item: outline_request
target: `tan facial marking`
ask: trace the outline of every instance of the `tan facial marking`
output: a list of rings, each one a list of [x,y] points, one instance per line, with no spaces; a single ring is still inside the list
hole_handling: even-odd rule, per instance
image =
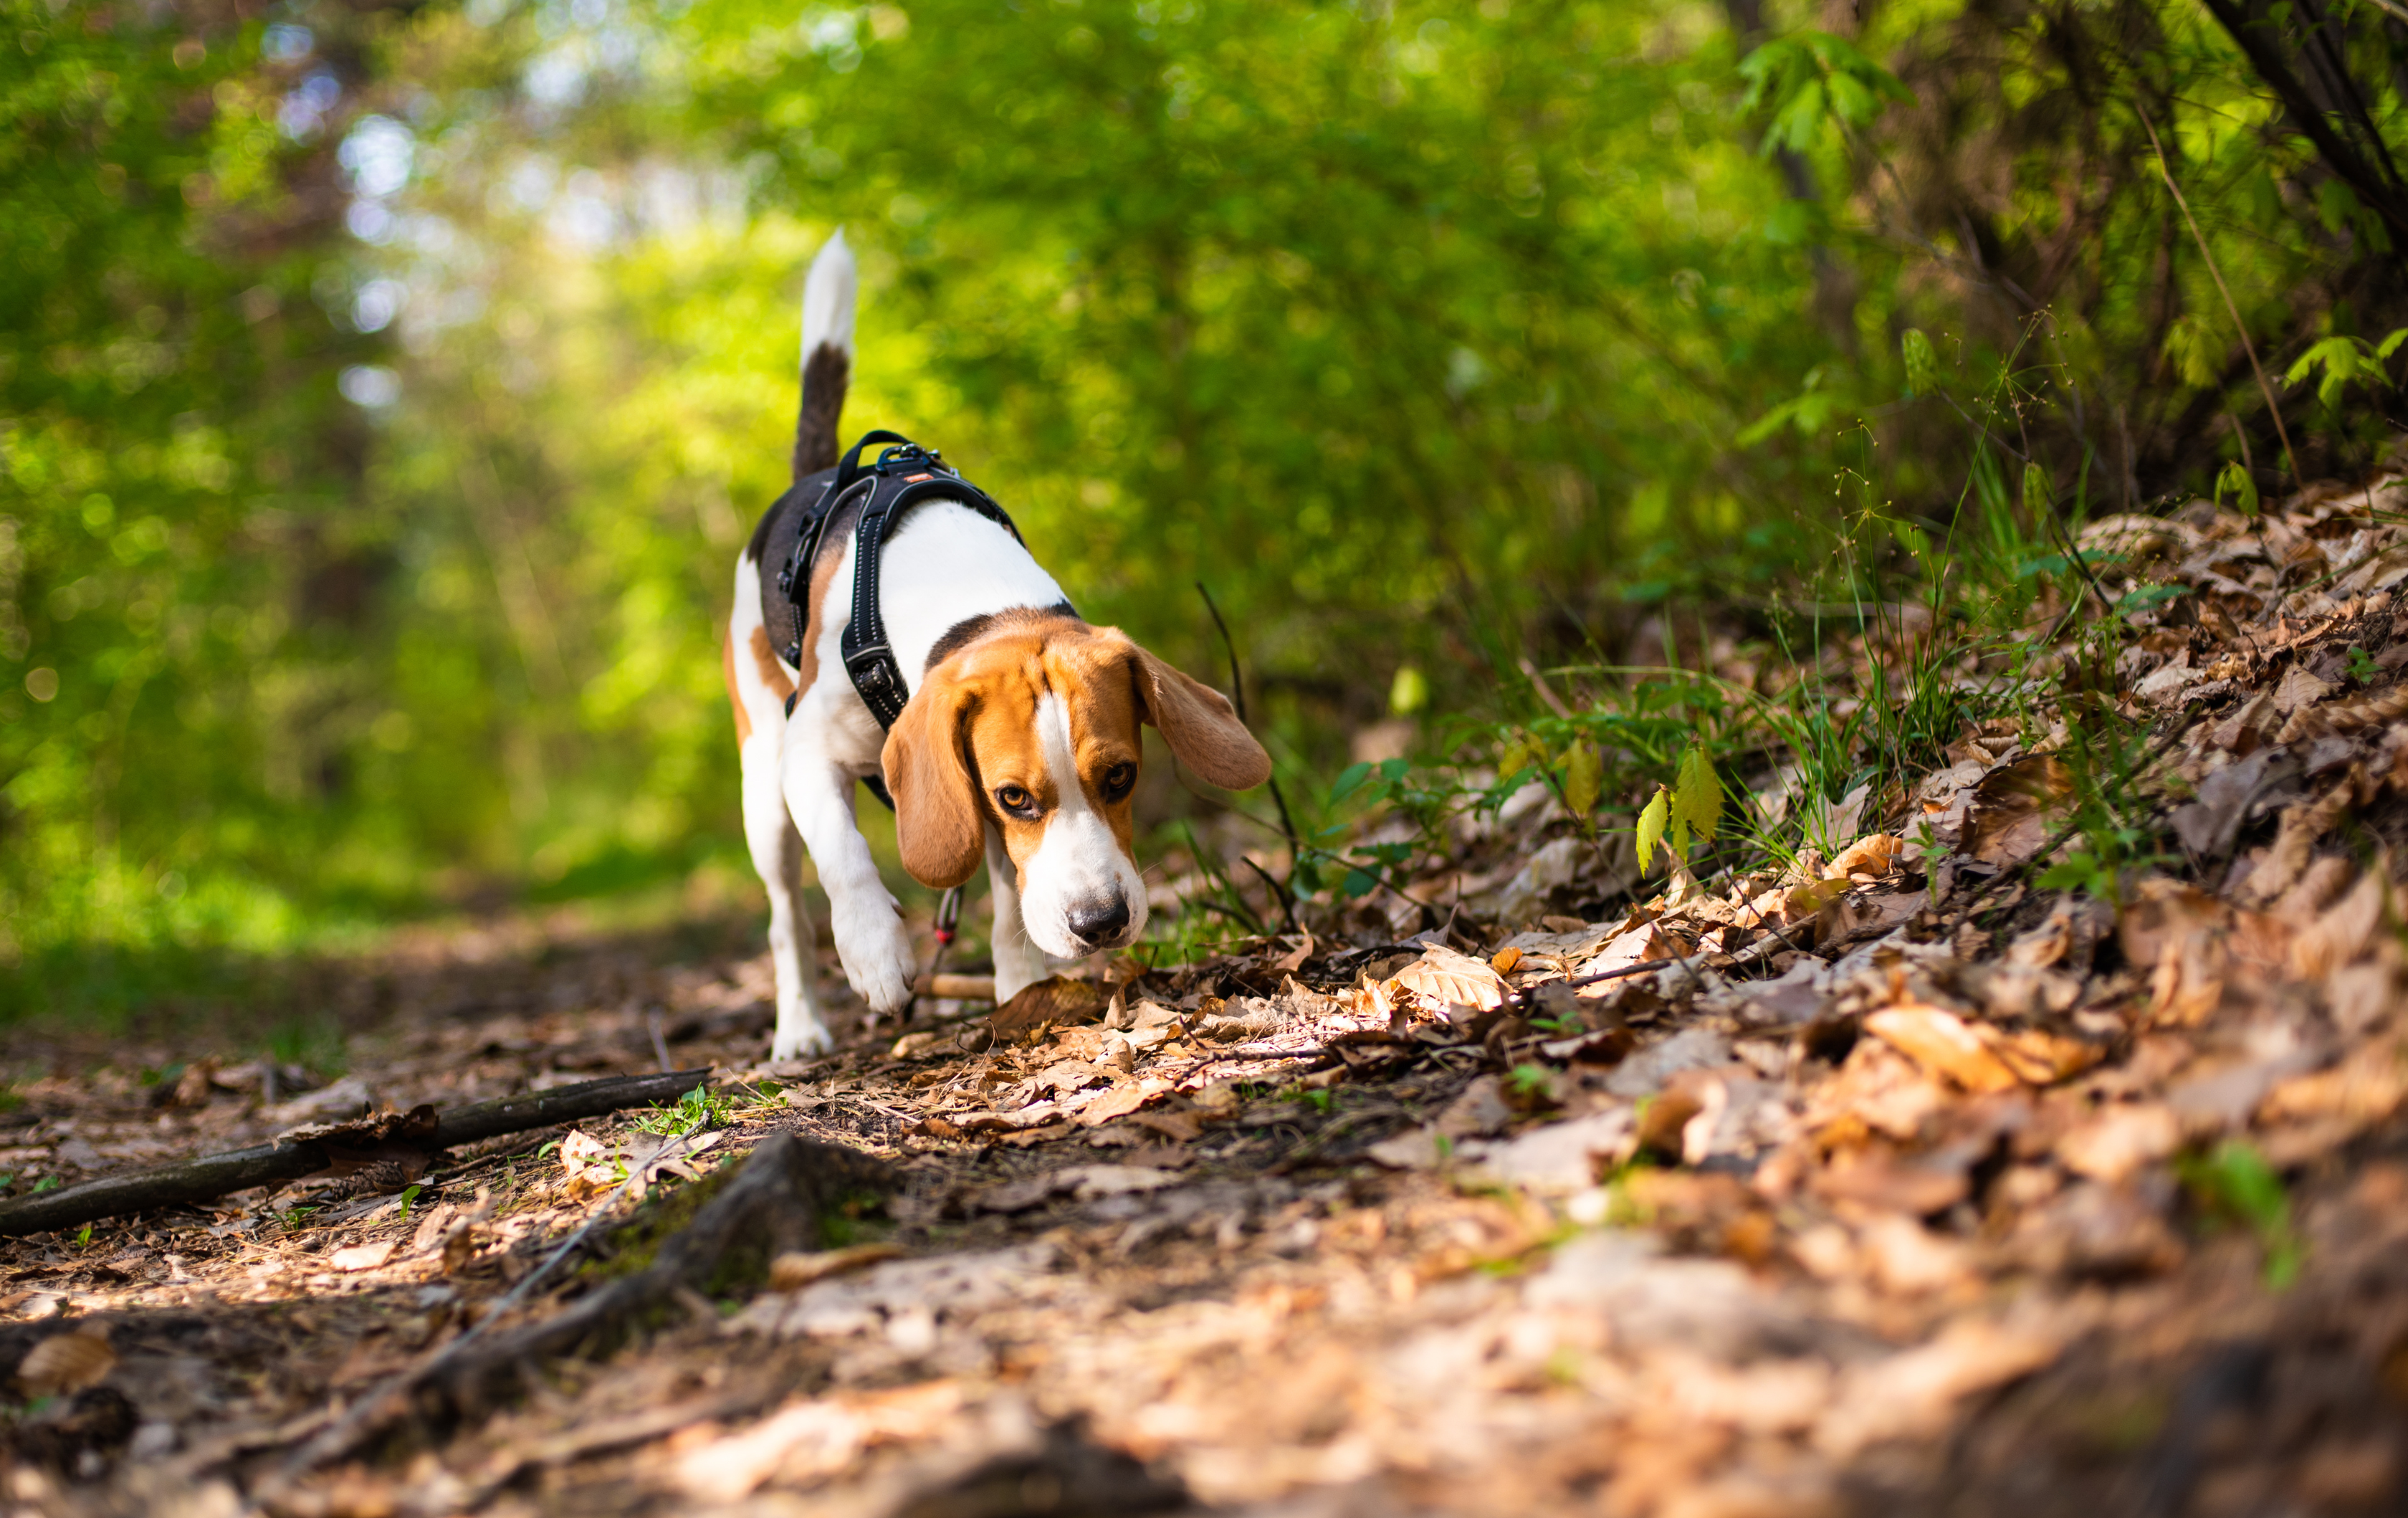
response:
[[[1088,637],[1016,633],[987,639],[965,652],[964,684],[975,685],[976,699],[964,735],[984,816],[997,824],[1014,864],[1025,869],[1044,841],[1048,823],[1065,808],[1065,778],[1047,754],[1039,710],[1048,696],[1058,699],[1067,717],[1068,756],[1082,802],[1104,818],[1120,851],[1127,854],[1133,839],[1132,785],[1108,795],[1106,780],[1118,766],[1137,766],[1142,753],[1135,699],[1125,678],[1116,679]],[[1012,795],[1025,795],[1025,804],[1014,809],[1006,803]]]
[[[1056,616],[1035,618],[983,635],[931,668],[890,736],[883,756],[886,779],[897,803],[897,838],[906,866],[925,884],[956,885],[974,872],[991,825],[1015,868],[1024,923],[1032,941],[1051,954],[1068,955],[1127,940],[1145,924],[1144,886],[1132,855],[1134,783],[1141,755],[1140,724],[1157,725],[1177,759],[1208,780],[1239,788],[1260,782],[1269,762],[1222,697],[1149,655],[1117,631]]]

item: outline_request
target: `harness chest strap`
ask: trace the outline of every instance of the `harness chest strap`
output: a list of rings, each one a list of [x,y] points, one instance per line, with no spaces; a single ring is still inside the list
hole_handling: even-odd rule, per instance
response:
[[[854,569],[849,619],[840,642],[841,656],[849,680],[883,731],[893,728],[910,695],[881,615],[878,593],[883,546],[909,508],[924,500],[941,497],[970,508],[1022,540],[1015,524],[1002,508],[928,451],[896,433],[880,430],[866,434],[846,454],[807,518],[794,551],[777,579],[793,609],[795,635],[784,654],[787,664],[799,668],[809,613],[810,572],[828,523],[850,497],[861,500],[854,530]],[[872,465],[861,465],[860,455],[872,444],[887,444]],[[867,780],[874,794],[892,809],[892,802],[879,778]],[[796,692],[786,699],[789,717],[800,694]]]

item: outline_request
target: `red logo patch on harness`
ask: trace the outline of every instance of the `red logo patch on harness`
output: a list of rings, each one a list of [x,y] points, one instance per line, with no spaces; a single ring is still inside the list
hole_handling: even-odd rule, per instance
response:
[[[932,475],[928,473],[922,473],[905,477],[905,482],[919,482],[933,479]]]

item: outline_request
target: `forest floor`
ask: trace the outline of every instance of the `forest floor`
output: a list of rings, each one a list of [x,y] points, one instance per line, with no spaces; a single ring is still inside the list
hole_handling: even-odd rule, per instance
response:
[[[1824,820],[1848,845],[1756,878],[1687,878],[1643,904],[1552,799],[1458,825],[1409,885],[1442,915],[1377,892],[1345,921],[1143,974],[1134,959],[1037,988],[1001,1013],[941,1003],[901,1038],[840,1020],[835,1056],[767,1065],[767,956],[725,934],[701,951],[531,920],[419,938],[328,978],[344,1074],[212,1058],[236,1042],[201,1025],[141,1038],[21,1027],[0,1040],[15,1099],[0,1124],[13,1190],[262,1141],[296,1124],[634,1071],[710,1065],[714,1102],[499,1138],[423,1162],[407,1192],[311,1182],[0,1243],[0,1378],[14,1373],[8,1511],[50,1514],[761,1513],[972,1515],[1211,1511],[1267,1515],[1587,1511],[1690,1518],[1858,1512],[2218,1514],[2398,1511],[2408,1494],[2408,1097],[2396,846],[2408,823],[2408,612],[2392,596],[2408,573],[2408,483],[2307,492],[2252,522],[2207,507],[2094,524],[2107,595],[2145,584],[2188,591],[2131,616],[2086,697],[2130,739],[2128,765],[2103,766],[2078,723],[1973,725],[1920,783],[1850,797]],[[520,1344],[672,1254],[753,1156],[796,1156],[842,1181],[782,1193],[810,1214],[770,1252],[733,1245],[622,1324],[520,1354],[465,1394],[420,1372],[469,1342]],[[2122,834],[2083,822],[2112,769]],[[2167,838],[2162,856],[2102,857],[2118,838]],[[547,1271],[556,1246],[598,1216],[586,1244]]]

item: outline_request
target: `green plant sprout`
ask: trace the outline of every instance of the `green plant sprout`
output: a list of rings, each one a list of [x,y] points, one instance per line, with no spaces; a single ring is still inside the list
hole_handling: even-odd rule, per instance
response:
[[[706,1085],[698,1085],[669,1107],[653,1106],[632,1118],[635,1125],[641,1131],[662,1137],[676,1138],[684,1137],[724,1123],[736,1105],[732,1098],[713,1093]]]

